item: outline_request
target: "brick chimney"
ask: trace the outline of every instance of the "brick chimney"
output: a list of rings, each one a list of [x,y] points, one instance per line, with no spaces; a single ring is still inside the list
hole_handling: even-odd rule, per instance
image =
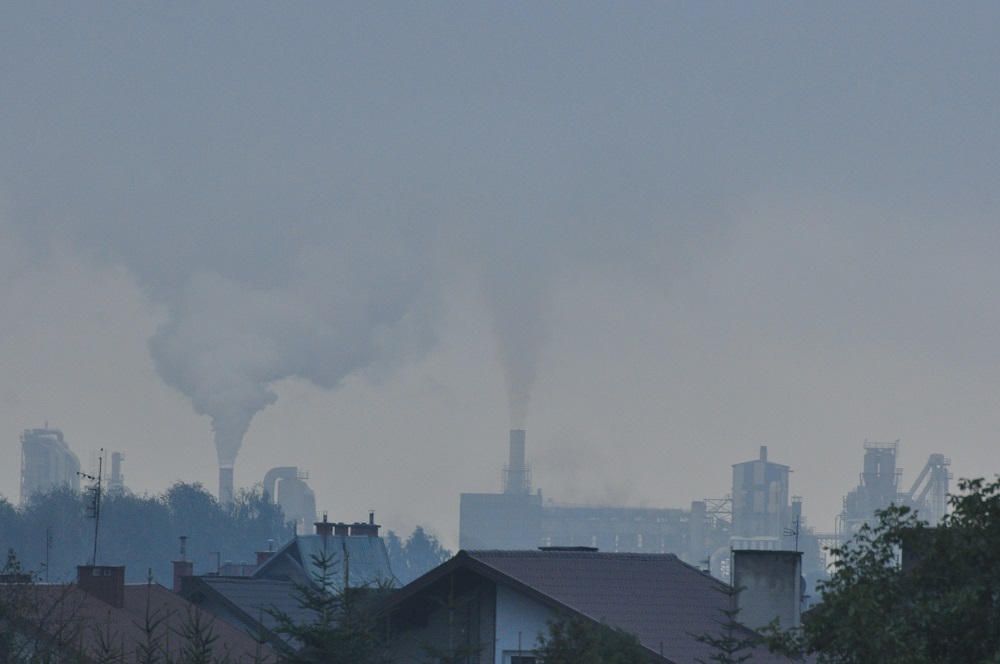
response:
[[[336,525],[328,521],[328,517],[327,512],[324,511],[322,521],[314,523],[315,527],[315,534],[327,537],[333,535],[334,525]]]
[[[268,540],[268,551],[256,551],[256,564],[258,568],[270,559],[274,554],[274,540]]]
[[[124,608],[124,588],[125,566],[107,566],[85,565],[77,567],[78,573],[78,586],[88,594],[106,603],[115,608]]]
[[[182,578],[193,576],[193,561],[186,561],[186,544],[187,536],[180,536],[180,560],[173,560],[173,582],[172,589],[174,593],[179,593],[181,589]]]
[[[380,525],[374,523],[374,511],[370,511],[368,523],[364,523],[358,522],[351,525],[350,535],[357,536],[378,537],[378,533]]]

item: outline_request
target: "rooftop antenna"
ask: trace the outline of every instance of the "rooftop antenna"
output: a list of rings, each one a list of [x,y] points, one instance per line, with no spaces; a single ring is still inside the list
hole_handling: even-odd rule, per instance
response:
[[[92,565],[96,566],[98,546],[99,522],[101,494],[101,485],[103,454],[104,450],[101,447],[101,453],[98,457],[98,469],[96,477],[91,475],[80,472],[78,473],[81,477],[97,482],[91,489],[94,493],[91,505],[88,509],[95,522]]]
[[[785,528],[783,534],[786,536],[795,536],[795,546],[794,550],[797,552],[799,551],[798,540],[799,542],[800,522],[800,517],[796,516],[793,528]]]

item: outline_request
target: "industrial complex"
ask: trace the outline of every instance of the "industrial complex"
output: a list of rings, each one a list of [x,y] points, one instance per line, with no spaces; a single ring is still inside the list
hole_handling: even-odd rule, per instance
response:
[[[460,495],[459,547],[464,550],[533,549],[540,547],[587,547],[609,552],[670,553],[723,579],[729,579],[732,551],[790,551],[802,554],[802,570],[807,581],[823,576],[827,566],[826,551],[847,541],[863,524],[873,522],[876,512],[894,503],[911,506],[925,520],[934,524],[946,515],[950,480],[949,461],[941,454],[932,454],[908,491],[899,490],[902,472],[898,465],[899,443],[863,442],[863,466],[858,486],[847,493],[833,533],[818,533],[808,524],[800,497],[791,494],[789,484],[790,467],[770,460],[766,446],[761,446],[756,459],[733,464],[730,492],[720,497],[698,499],[683,507],[643,507],[566,504],[543,498],[542,491],[532,487],[524,429],[509,431],[509,458],[503,469],[500,493],[464,493]],[[59,429],[28,429],[22,433],[21,502],[27,501],[31,495],[64,486],[79,491],[81,472],[80,460],[70,448]],[[315,494],[307,484],[308,472],[295,466],[271,468],[261,482],[265,491],[303,535],[317,518]],[[109,491],[126,491],[121,470],[123,454],[115,452],[111,454],[110,473],[104,476]],[[220,502],[232,496],[222,489]]]

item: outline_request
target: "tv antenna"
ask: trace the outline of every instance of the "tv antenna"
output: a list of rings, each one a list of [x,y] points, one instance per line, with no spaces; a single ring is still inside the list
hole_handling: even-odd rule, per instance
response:
[[[793,549],[797,552],[799,551],[799,547],[800,521],[800,517],[796,516],[793,528],[785,528],[783,532],[784,535],[789,537],[794,535],[795,548]]]
[[[95,522],[92,565],[96,566],[97,560],[98,545],[99,523],[101,496],[102,468],[103,456],[104,449],[101,447],[101,452],[98,458],[98,468],[96,476],[78,472],[81,477],[97,483],[89,489],[93,492],[92,504],[88,509]]]

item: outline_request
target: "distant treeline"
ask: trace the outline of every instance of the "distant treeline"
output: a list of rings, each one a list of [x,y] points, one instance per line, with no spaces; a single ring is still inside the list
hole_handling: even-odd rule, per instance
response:
[[[220,562],[255,562],[255,551],[267,550],[270,540],[276,548],[293,537],[292,524],[286,524],[281,508],[268,499],[260,487],[239,491],[231,504],[222,505],[200,484],[177,482],[158,496],[136,495],[126,492],[101,495],[96,565],[125,565],[128,582],[145,582],[151,570],[155,582],[168,586],[172,583],[172,561],[180,558],[180,536],[186,536],[186,559],[194,562],[196,574],[213,573]],[[13,549],[24,569],[35,573],[40,581],[65,582],[76,579],[76,566],[90,563],[94,556],[93,491],[75,492],[67,487],[33,495],[24,505],[16,506],[0,497],[0,546],[4,550]]]
[[[177,482],[157,497],[124,492],[101,495],[96,565],[125,565],[127,582],[145,582],[151,570],[154,581],[166,586],[172,585],[172,561],[180,559],[180,536],[186,536],[186,559],[194,562],[196,575],[215,572],[219,564],[240,562],[255,563],[257,551],[279,548],[294,536],[294,524],[286,521],[280,507],[269,500],[260,486],[238,491],[232,504],[223,505],[199,483]],[[76,579],[76,566],[90,563],[94,555],[93,491],[75,492],[67,487],[33,495],[26,503],[17,507],[0,496],[0,555],[12,550],[24,569],[33,573],[40,582],[68,582]],[[442,548],[437,539],[418,526],[406,540],[389,531],[384,536],[392,570],[403,584],[450,558],[451,552]]]

